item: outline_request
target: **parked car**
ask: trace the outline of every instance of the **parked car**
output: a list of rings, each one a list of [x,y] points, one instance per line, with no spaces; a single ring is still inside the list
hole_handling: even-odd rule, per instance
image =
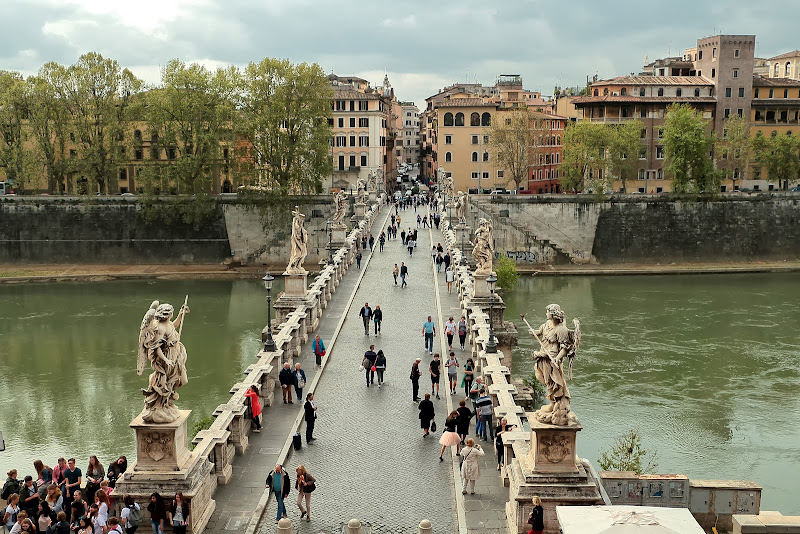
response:
[[[800,192],[800,185],[797,186],[791,189],[792,192]]]

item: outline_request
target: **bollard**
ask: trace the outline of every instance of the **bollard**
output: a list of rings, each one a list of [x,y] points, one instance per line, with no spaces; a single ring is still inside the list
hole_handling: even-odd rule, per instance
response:
[[[433,534],[433,529],[431,521],[425,519],[420,522],[419,527],[419,534]]]
[[[293,528],[292,521],[287,518],[283,518],[278,522],[277,533],[280,534],[293,534]]]
[[[347,525],[347,534],[362,534],[362,526],[360,520],[356,519],[351,519]]]

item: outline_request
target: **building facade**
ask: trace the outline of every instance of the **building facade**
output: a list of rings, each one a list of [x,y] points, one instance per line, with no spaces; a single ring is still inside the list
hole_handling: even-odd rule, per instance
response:
[[[420,117],[419,108],[412,102],[401,102],[402,137],[403,147],[401,161],[408,164],[414,164],[419,163],[420,155]]]

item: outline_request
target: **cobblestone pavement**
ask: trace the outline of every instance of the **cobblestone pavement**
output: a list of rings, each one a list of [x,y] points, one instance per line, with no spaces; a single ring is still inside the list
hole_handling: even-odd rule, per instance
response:
[[[453,490],[452,463],[439,461],[439,439],[446,414],[445,397],[434,401],[439,432],[424,439],[419,424],[417,404],[413,403],[409,375],[414,358],[423,357],[423,375],[420,381],[420,394],[431,390],[427,365],[431,358],[425,350],[421,329],[428,315],[436,316],[435,297],[431,268],[429,232],[419,229],[419,246],[411,258],[399,239],[388,241],[382,254],[376,248],[336,344],[335,355],[327,365],[315,395],[318,411],[314,443],[292,453],[288,463],[293,476],[295,466],[302,463],[317,480],[317,488],[312,497],[310,522],[300,521],[294,488],[287,500],[289,515],[299,533],[341,532],[342,524],[353,518],[359,519],[377,533],[416,533],[421,519],[431,519],[436,534],[450,534],[458,531]],[[387,355],[387,370],[383,387],[371,386],[367,388],[364,373],[358,370],[364,353],[372,342]],[[365,336],[358,311],[365,301],[382,307],[384,317],[381,336]],[[391,268],[402,261],[409,267],[408,288],[395,287]],[[271,502],[264,514],[264,532],[274,532],[275,503]],[[404,230],[411,226],[414,210],[400,211]]]

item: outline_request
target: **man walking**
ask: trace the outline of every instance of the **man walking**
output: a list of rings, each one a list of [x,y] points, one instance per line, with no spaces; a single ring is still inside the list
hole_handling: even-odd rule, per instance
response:
[[[481,389],[479,398],[476,403],[477,408],[481,423],[482,423],[481,434],[482,440],[487,441],[487,434],[492,441],[494,438],[494,430],[492,426],[492,415],[493,407],[491,398],[486,393],[485,389]]]
[[[365,369],[367,387],[369,387],[371,383],[374,383],[374,379],[375,371],[371,370],[375,363],[377,356],[376,352],[374,350],[375,346],[370,344],[369,350],[365,352],[364,356],[363,365]]]
[[[287,472],[283,469],[281,464],[276,464],[274,470],[269,473],[267,477],[265,486],[268,491],[274,494],[277,504],[277,511],[276,524],[281,518],[286,517],[286,509],[284,503],[284,499],[288,496],[290,489],[290,480]]]
[[[427,321],[423,324],[422,331],[425,345],[425,349],[428,350],[431,355],[433,354],[433,344],[436,333],[435,325],[432,320],[432,316],[428,316]]]
[[[407,246],[409,253],[410,256],[413,256],[413,250],[416,244],[416,243],[413,237],[409,238],[407,242]]]
[[[418,402],[420,400],[418,395],[419,389],[419,381],[421,374],[419,370],[419,365],[421,361],[421,358],[416,358],[415,362],[412,365],[410,379],[412,382],[412,398],[414,402]]]
[[[306,425],[306,439],[307,443],[310,443],[316,439],[313,435],[316,417],[316,407],[313,401],[314,397],[313,393],[308,393],[306,396],[306,400],[304,406],[304,417]]]
[[[379,305],[375,305],[377,306],[373,312],[373,320],[374,324],[375,336],[380,335],[381,329],[382,315],[382,311]]]
[[[394,264],[393,274],[395,287],[396,286],[398,285],[397,280],[400,272],[397,264]]]
[[[294,375],[291,369],[291,365],[287,362],[283,367],[279,374],[279,382],[281,385],[283,396],[283,403],[293,404],[292,395],[292,389],[295,385],[294,380]]]
[[[360,271],[361,266],[362,254],[360,250],[358,250],[355,257],[357,265],[357,269],[359,269]]]
[[[369,336],[369,322],[371,318],[373,313],[367,302],[365,304],[360,310],[359,315],[362,319],[364,327],[365,335]]]
[[[441,368],[441,362],[439,358],[439,354],[435,353],[432,360],[429,365],[429,370],[431,378],[431,387],[432,389],[431,394],[434,394],[434,390],[437,399],[440,399],[439,393]]]
[[[402,261],[401,263],[400,272],[400,276],[402,280],[401,288],[403,287],[407,287],[406,276],[407,278],[408,273],[408,269]]]
[[[379,236],[379,252],[383,252],[386,239],[386,233],[382,231],[380,235]]]

